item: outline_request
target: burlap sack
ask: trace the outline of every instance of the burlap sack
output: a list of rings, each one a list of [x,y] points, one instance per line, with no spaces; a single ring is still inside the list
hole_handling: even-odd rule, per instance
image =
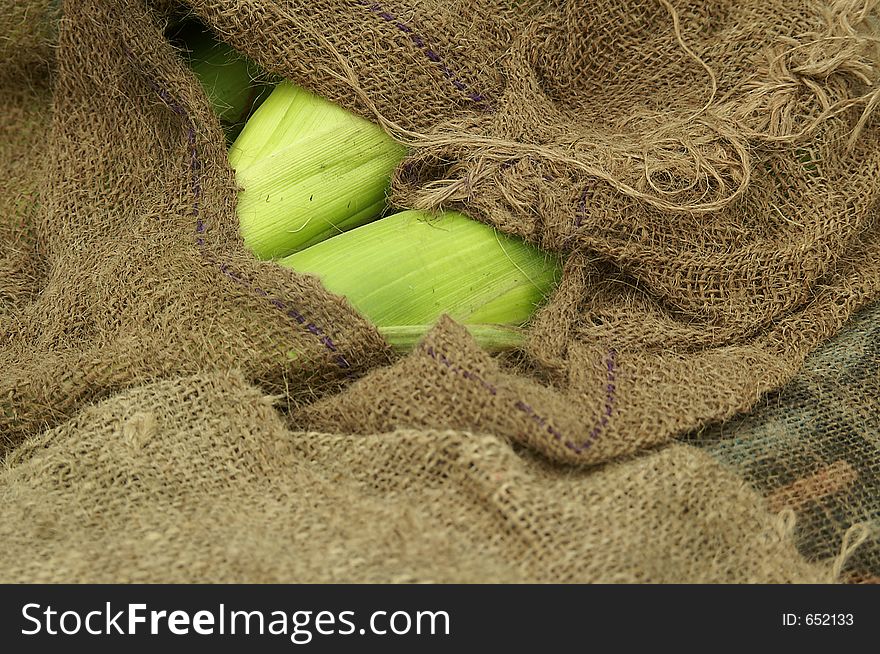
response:
[[[176,582],[363,582],[414,581],[461,582],[829,582],[832,566],[807,564],[792,545],[790,513],[770,514],[760,496],[698,449],[680,445],[592,473],[560,470],[534,458],[522,458],[497,437],[457,431],[412,431],[352,436],[289,431],[267,396],[233,372],[161,381],[130,390],[86,410],[67,423],[26,442],[8,459],[0,477],[0,581]]]
[[[465,554],[432,568],[423,551],[353,568],[339,564],[338,580],[391,578],[393,569],[432,579],[815,580],[790,548],[791,521],[772,518],[760,501],[719,472],[689,485],[696,500],[726,504],[724,525],[711,526],[716,504],[699,505],[678,534],[688,556],[663,568],[642,525],[672,521],[661,509],[678,488],[679,456],[718,471],[704,455],[677,447],[605,468],[578,472],[531,460],[534,455],[583,466],[625,457],[746,409],[795,374],[805,355],[880,291],[880,246],[876,221],[880,178],[877,2],[633,0],[584,4],[474,0],[458,2],[258,2],[229,0],[185,3],[227,41],[265,67],[376,121],[412,147],[391,188],[398,207],[453,207],[568,257],[563,282],[531,324],[527,351],[498,359],[485,356],[458,326],[443,320],[413,354],[398,362],[372,325],[313,279],[252,259],[237,234],[234,177],[226,162],[224,137],[202,91],[163,31],[181,11],[174,3],[131,0],[65,2],[59,30],[53,27],[53,1],[3,2],[0,83],[4,120],[0,162],[0,451],[7,452],[3,529],[20,532],[4,578],[35,579],[36,551],[61,557],[45,567],[59,579],[96,579],[93,556],[115,537],[124,542],[101,562],[115,579],[158,578],[163,549],[143,550],[150,542],[175,543],[160,512],[191,493],[252,548],[275,547],[264,529],[252,543],[246,533],[295,501],[283,485],[252,505],[180,483],[127,511],[115,479],[136,464],[97,460],[119,440],[86,406],[114,394],[122,404],[166,386],[235,378],[239,387],[278,397],[291,441],[332,443],[345,468],[320,460],[349,484],[383,470],[403,488],[417,488],[425,473],[404,455],[449,443],[490,443],[518,466],[545,484],[561,493],[570,478],[595,489],[596,503],[614,511],[618,484],[647,499],[621,531],[616,563],[571,562],[571,547],[550,546],[542,563],[527,563],[511,539],[492,545],[462,528],[462,551],[477,541],[502,570]],[[62,522],[40,533],[22,511],[52,474],[33,471],[33,436],[43,439],[56,471],[76,466],[78,442],[95,443],[81,480],[37,503]],[[248,570],[237,553],[222,579],[321,579],[318,562],[373,556],[377,535],[368,535],[298,569],[264,562]],[[181,477],[232,484],[240,470],[210,448],[194,451]],[[175,579],[209,580],[212,562],[225,560],[213,532],[173,575]],[[185,448],[189,400],[154,432],[164,459]],[[408,533],[429,532],[424,523],[446,514],[442,500],[420,496],[411,501],[423,521]],[[239,395],[221,393],[203,424],[230,425]],[[279,417],[268,409],[227,447],[241,448],[249,429],[276,434]],[[76,501],[95,496],[92,516],[118,516],[108,524],[74,522]],[[858,537],[842,538],[842,520],[822,547],[847,555]],[[121,521],[148,525],[151,541],[125,542]],[[316,524],[341,509],[345,494],[309,513]],[[780,528],[780,550],[747,544]],[[484,494],[459,509],[478,524]],[[600,514],[574,513],[572,529],[588,529]],[[721,570],[744,551],[740,577]],[[390,525],[383,494],[371,513]],[[708,528],[711,557],[696,556]],[[305,429],[337,430],[337,436],[306,436]],[[436,527],[432,548],[452,538]],[[271,479],[270,468],[255,469],[249,478]],[[661,465],[657,472],[610,472]]]
[[[749,407],[760,395],[791,376],[808,350],[838,327],[853,310],[877,294],[879,256],[874,225],[880,140],[874,114],[877,59],[870,32],[874,3],[598,2],[584,10],[573,3],[373,3],[366,0],[318,3],[237,2],[193,2],[191,8],[227,40],[264,66],[381,122],[414,149],[394,180],[393,199],[404,207],[450,206],[570,256],[562,285],[533,324],[522,383],[543,397],[556,394],[555,406],[578,404],[593,420],[575,429],[571,443],[602,439],[601,447],[557,448],[556,425],[572,418],[554,408],[543,437],[526,440],[569,461],[592,462],[623,454]],[[38,426],[57,423],[91,398],[172,374],[235,366],[268,391],[286,394],[293,409],[339,390],[365,371],[391,360],[377,332],[340,299],[327,295],[316,281],[252,260],[236,233],[234,184],[218,126],[198,85],[163,35],[170,3],[67,2],[60,32],[47,170],[36,225],[43,278],[36,299],[4,309],[0,427],[13,444]],[[481,405],[462,407],[461,428],[481,425]]]

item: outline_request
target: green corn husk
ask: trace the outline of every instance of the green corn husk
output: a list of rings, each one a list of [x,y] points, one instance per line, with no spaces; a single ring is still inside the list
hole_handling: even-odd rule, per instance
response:
[[[477,325],[469,324],[467,328],[476,342],[484,349],[491,352],[496,352],[515,349],[524,345],[526,331],[522,328],[503,325],[481,324]],[[406,353],[412,350],[425,335],[430,326],[424,325],[414,325],[412,326],[401,326],[379,327],[379,331],[390,345],[399,353]]]
[[[189,51],[190,66],[202,85],[229,138],[234,138],[242,128],[251,112],[268,97],[272,85],[260,80],[261,72],[257,65],[229,46],[213,37],[210,32],[196,26],[185,30],[184,45]]]
[[[402,350],[410,349],[444,313],[467,326],[480,344],[491,350],[509,349],[522,343],[522,326],[560,278],[562,266],[557,258],[517,238],[501,234],[493,228],[456,212],[444,212],[438,218],[421,211],[404,211],[340,235],[280,260],[281,264],[319,277],[327,289],[348,299],[354,307],[375,324],[395,348]]]
[[[241,234],[247,246],[261,259],[285,256],[377,218],[385,208],[386,193],[392,173],[405,154],[405,150],[376,125],[286,81],[279,84],[248,122],[229,152],[229,159],[241,188],[237,209]]]

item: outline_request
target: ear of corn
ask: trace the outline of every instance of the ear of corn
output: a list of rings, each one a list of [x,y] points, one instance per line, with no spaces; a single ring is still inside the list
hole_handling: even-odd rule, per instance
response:
[[[242,127],[249,114],[264,99],[269,95],[270,85],[259,81],[260,71],[256,65],[244,56],[226,44],[217,40],[207,31],[196,26],[186,30],[184,43],[190,54],[190,66],[204,88],[215,112],[223,124],[229,137],[234,137]]]
[[[445,212],[436,218],[420,211],[405,211],[332,238],[281,260],[281,264],[302,272],[316,274],[328,290],[344,296],[401,348],[411,345],[444,313],[464,324],[476,327],[474,334],[482,337],[484,344],[496,343],[500,348],[518,342],[519,336],[513,328],[526,322],[559,278],[561,266],[556,258],[516,238],[499,233],[491,227],[456,212]]]
[[[386,193],[391,175],[406,151],[377,126],[286,81],[277,86],[248,121],[229,151],[229,160],[241,188],[237,207],[243,241],[260,259],[281,258],[280,264],[318,276],[329,291],[346,296],[353,306],[374,323],[389,343],[401,352],[411,349],[443,313],[466,325],[479,344],[492,351],[519,347],[524,341],[524,325],[561,276],[560,262],[556,257],[454,211],[434,216],[418,211],[404,211],[371,223],[386,210]],[[225,124],[248,112],[247,101],[254,93],[252,67],[244,57],[204,33],[189,39],[193,67]]]
[[[249,121],[230,150],[229,159],[242,190],[239,196],[238,210],[241,234],[247,246],[260,258],[273,258],[287,255],[377,218],[385,207],[386,192],[392,173],[405,154],[405,149],[394,141],[379,127],[288,82],[282,82]]]

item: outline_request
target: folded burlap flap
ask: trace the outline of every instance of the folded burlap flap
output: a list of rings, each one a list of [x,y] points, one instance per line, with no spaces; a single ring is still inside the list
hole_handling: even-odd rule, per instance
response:
[[[560,469],[536,458],[518,456],[508,443],[496,436],[455,430],[406,430],[358,435],[290,431],[268,397],[235,372],[170,379],[129,390],[85,410],[68,422],[26,442],[8,459],[0,475],[0,542],[4,542],[0,580],[23,582],[370,582],[413,581],[460,582],[829,582],[833,566],[807,564],[791,542],[791,515],[769,513],[764,500],[743,481],[696,448],[680,444],[593,472]]]

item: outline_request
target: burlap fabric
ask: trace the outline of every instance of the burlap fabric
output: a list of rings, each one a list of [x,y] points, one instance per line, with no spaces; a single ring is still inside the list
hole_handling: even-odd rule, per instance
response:
[[[56,32],[54,2],[4,3],[3,44],[3,220],[0,226],[0,439],[6,458],[4,530],[23,558],[8,557],[6,578],[36,578],[34,551],[58,557],[53,579],[94,579],[88,552],[106,550],[116,579],[162,579],[152,555],[122,534],[126,520],[139,524],[190,567],[166,574],[178,579],[390,579],[392,569],[408,569],[418,578],[455,579],[816,580],[790,545],[791,515],[747,492],[705,456],[681,445],[599,468],[746,409],[794,374],[807,354],[880,289],[880,243],[875,222],[880,180],[877,2],[527,2],[192,2],[187,5],[223,38],[265,67],[378,122],[412,149],[391,186],[398,207],[453,207],[568,257],[563,282],[533,322],[523,354],[488,357],[452,321],[442,321],[414,353],[398,361],[370,323],[312,279],[250,257],[237,234],[234,178],[226,162],[224,137],[202,91],[163,32],[181,8],[166,1],[65,2]],[[320,538],[358,560],[380,541],[389,489],[405,493],[415,512],[446,527],[473,519],[492,494],[475,492],[455,519],[447,495],[419,496],[419,487],[456,469],[448,459],[407,464],[405,452],[441,450],[449,442],[504,451],[503,470],[520,470],[542,516],[519,524],[549,540],[525,557],[503,527],[464,534],[446,563],[420,559],[433,537],[423,523],[400,527],[416,544],[410,558],[400,547],[352,568],[286,562],[246,569],[241,555],[197,557],[199,538],[215,539],[211,525],[159,517],[191,496],[231,525],[270,524],[298,496],[311,501],[303,479],[274,483],[306,443],[315,444],[327,475],[354,484],[358,474],[397,480],[376,486],[374,532],[345,546],[341,531]],[[131,511],[113,470],[140,480],[142,460],[106,459],[127,432],[100,413],[125,415],[130,405],[158,415],[149,440],[172,453],[202,428],[221,451],[254,438],[253,452],[283,440],[278,467],[260,468],[245,456],[239,466],[204,443],[175,463],[175,482]],[[614,484],[633,488],[638,525],[668,523],[669,502],[689,516],[673,536],[687,559],[663,564],[625,519],[618,535],[567,540],[549,521],[595,522],[595,514],[554,507],[549,491],[600,496],[614,515],[627,512]],[[712,471],[687,482],[724,510],[676,498],[678,457]],[[61,509],[93,495],[97,503],[79,530]],[[52,515],[46,528],[16,526],[36,504]],[[240,507],[215,491],[233,480],[247,480]],[[244,398],[274,396],[276,409],[248,415]],[[589,541],[632,543],[609,562]],[[316,525],[340,508],[342,497],[309,512]],[[189,387],[214,389],[206,410]],[[195,482],[210,474],[218,477],[211,491]],[[829,553],[851,547],[836,534]],[[76,450],[77,443],[94,443],[92,455]],[[257,424],[230,422],[241,411]],[[595,556],[603,567],[570,560]]]
[[[37,291],[45,266],[45,260],[36,249],[36,219],[39,209],[39,194],[41,185],[42,159],[46,149],[46,133],[49,123],[51,100],[50,78],[53,58],[52,47],[57,37],[57,13],[50,11],[49,1],[41,5],[3,2],[0,25],[0,85],[0,111],[4,117],[0,124],[0,143],[2,147],[0,162],[0,280],[0,322],[3,326],[16,315],[18,309],[32,300]]]
[[[17,449],[0,474],[0,536],[4,549],[0,579],[8,581],[331,582],[381,581],[826,582],[832,570],[805,562],[791,541],[792,514],[770,515],[757,493],[698,449],[682,445],[594,472],[560,472],[542,461],[518,456],[498,437],[454,431],[406,430],[357,437],[290,431],[268,397],[232,372],[168,380],[132,389],[84,411],[74,419]]]

